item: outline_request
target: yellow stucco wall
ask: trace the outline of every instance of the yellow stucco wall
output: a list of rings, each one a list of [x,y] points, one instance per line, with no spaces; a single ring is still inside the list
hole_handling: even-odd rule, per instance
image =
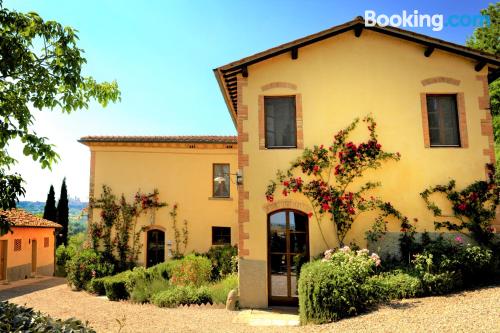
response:
[[[291,161],[302,153],[299,149],[259,150],[258,96],[302,94],[302,102],[304,147],[310,147],[316,144],[330,144],[333,134],[346,126],[356,117],[362,117],[371,111],[377,122],[380,142],[385,150],[402,153],[401,161],[385,163],[381,169],[367,175],[364,180],[382,181],[382,187],[374,193],[391,202],[406,216],[419,218],[418,231],[433,230],[433,218],[418,194],[430,185],[446,183],[450,179],[456,179],[458,188],[485,177],[485,165],[490,159],[482,153],[488,146],[488,137],[481,135],[481,119],[485,118],[487,111],[478,109],[478,97],[483,96],[483,85],[475,76],[488,74],[486,68],[479,72],[474,71],[474,61],[456,55],[437,50],[427,59],[422,46],[370,31],[364,31],[359,39],[351,31],[299,49],[298,60],[292,60],[289,53],[249,66],[247,84],[239,92],[243,104],[248,106],[248,120],[243,121],[242,131],[248,134],[248,142],[243,143],[243,153],[249,156],[249,166],[244,168],[244,190],[249,192],[249,199],[244,201],[245,208],[249,209],[249,222],[242,225],[249,238],[243,242],[250,253],[242,261],[255,262],[267,262],[267,256],[266,203],[264,194],[269,180],[274,178],[276,170],[288,168]],[[424,148],[420,96],[422,92],[435,93],[464,93],[469,148]],[[265,272],[252,275],[251,280],[245,278],[246,271],[240,273],[242,306],[267,306],[267,276]],[[367,215],[359,217],[346,239],[346,244],[353,240],[365,247],[364,233],[374,220]],[[310,226],[310,253],[314,256],[328,248],[319,236],[318,222],[312,220]],[[459,86],[443,83],[422,86],[421,80],[444,75],[461,81]],[[337,246],[330,221],[322,221],[321,225],[326,236],[329,247]],[[287,82],[296,85],[298,89],[276,88],[262,91],[261,87],[272,82]],[[352,138],[355,143],[367,137],[367,130],[361,125]],[[300,195],[290,195],[287,200],[302,201]],[[391,223],[388,230],[399,231],[399,224]],[[275,200],[285,199],[277,193]],[[261,288],[249,288],[250,283]],[[252,290],[244,292],[245,287]]]
[[[230,163],[230,173],[236,173],[236,144],[232,149],[224,148],[213,149],[208,146],[200,149],[141,146],[91,146],[95,166],[93,179],[94,197],[99,198],[104,184],[110,186],[114,194],[119,196],[123,193],[128,201],[132,201],[135,194],[139,189],[144,193],[151,193],[156,187],[159,191],[159,197],[160,201],[169,203],[169,207],[160,208],[156,214],[154,225],[166,229],[165,243],[171,242],[174,249],[174,240],[170,214],[172,204],[177,203],[179,207],[178,212],[178,226],[181,230],[184,219],[188,221],[188,229],[189,235],[186,253],[193,251],[207,251],[212,244],[212,226],[226,226],[231,227],[231,243],[236,245],[238,238],[238,233],[236,220],[237,204],[235,176],[231,176],[230,191],[230,199],[220,199],[212,198],[212,163]],[[151,225],[151,219],[146,216],[141,216],[138,227]],[[139,259],[141,264],[145,264],[146,256],[144,246]],[[93,217],[94,221],[100,219],[98,210],[94,210]],[[146,242],[146,233],[141,238],[143,246]]]
[[[32,252],[32,241],[36,239],[37,253],[36,257],[37,275],[47,275],[51,276],[53,273],[55,252],[54,247],[54,228],[13,227],[13,233],[8,233],[0,237],[0,241],[7,241],[7,279],[11,281],[24,278],[25,276],[29,277],[31,274]],[[14,251],[14,243],[16,239],[21,239],[21,251]],[[49,242],[48,247],[45,247],[44,238],[49,238]]]

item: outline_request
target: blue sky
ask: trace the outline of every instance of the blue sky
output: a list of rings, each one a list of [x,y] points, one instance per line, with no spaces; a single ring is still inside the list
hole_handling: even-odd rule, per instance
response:
[[[459,14],[478,15],[480,9],[487,7],[489,1],[374,1],[362,0],[340,1],[327,0],[275,1],[244,1],[240,0],[224,1],[120,1],[102,0],[58,1],[52,0],[12,1],[6,0],[4,6],[12,10],[37,12],[46,20],[56,20],[79,30],[80,47],[84,49],[87,60],[85,74],[92,75],[98,80],[117,80],[122,92],[122,101],[104,109],[93,103],[89,109],[66,115],[53,111],[37,112],[35,129],[54,143],[62,159],[51,171],[40,170],[38,165],[20,154],[18,144],[11,149],[20,162],[16,169],[27,179],[27,200],[44,200],[50,184],[54,184],[57,192],[63,177],[67,176],[70,195],[88,199],[89,150],[75,141],[83,135],[162,135],[207,134],[234,135],[235,130],[212,72],[213,68],[294,39],[308,35],[363,15],[365,10],[374,10],[379,14],[400,14],[402,10],[412,11],[416,9],[421,13],[450,15]],[[472,34],[473,27],[446,27],[439,33],[428,28],[412,29],[418,32],[461,44]]]

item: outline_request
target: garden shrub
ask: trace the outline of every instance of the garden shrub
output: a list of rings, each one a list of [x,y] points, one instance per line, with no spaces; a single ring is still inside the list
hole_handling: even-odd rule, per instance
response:
[[[231,274],[209,286],[209,290],[211,298],[213,303],[221,304],[225,304],[227,299],[227,295],[228,295],[230,291],[238,287],[238,278],[237,274]]]
[[[85,233],[79,233],[70,237],[69,237],[67,247],[63,244],[56,248],[56,276],[66,276],[65,266],[68,261],[72,259],[75,255],[83,249],[83,244],[85,240]]]
[[[151,298],[151,302],[156,305],[160,307],[176,307],[180,305],[198,304],[199,305],[201,304],[212,303],[212,301],[208,287],[204,286],[200,287],[188,286],[172,286],[172,287],[164,291],[154,294]]]
[[[464,244],[461,237],[457,236],[454,242],[449,241],[439,238],[435,241],[431,241],[424,249],[422,253],[415,256],[413,263],[415,269],[421,281],[425,294],[436,295],[448,293],[448,292],[466,287],[476,286],[488,282],[493,272],[493,252],[489,249],[474,245],[468,244]]]
[[[399,269],[390,272],[386,272],[370,277],[368,283],[380,286],[381,287],[384,298],[389,299],[399,299],[417,297],[422,295],[422,284],[420,279],[414,275]]]
[[[64,320],[58,319],[54,319],[49,316],[44,315],[29,308],[6,302],[0,302],[0,332],[50,332],[79,333],[95,333],[94,330],[88,327],[80,321],[72,318]]]
[[[237,272],[237,266],[234,265],[233,259],[237,254],[238,250],[236,246],[228,245],[222,246],[214,246],[209,249],[204,255],[210,259],[212,265],[211,276],[211,280],[215,281],[228,275]]]
[[[67,279],[68,283],[78,290],[90,288],[89,282],[90,282],[92,278],[107,276],[113,273],[113,265],[103,262],[101,255],[92,249],[87,249],[79,252],[70,260],[66,264]]]
[[[114,301],[123,300],[129,298],[129,293],[127,290],[126,285],[130,272],[131,271],[126,271],[116,275],[108,277],[103,278],[105,291],[106,295],[110,301]]]
[[[100,296],[105,295],[106,291],[105,290],[104,281],[105,277],[101,278],[92,278],[90,282],[88,287],[88,291],[95,294]]]
[[[310,322],[319,323],[334,321],[363,312],[369,307],[383,299],[383,286],[377,280],[367,284],[369,278],[374,275],[376,266],[380,264],[380,260],[376,254],[368,257],[368,250],[362,250],[355,252],[351,251],[349,247],[345,247],[337,252],[326,251],[324,260],[308,263],[303,266],[299,280],[299,310],[301,322],[306,323]]]
[[[199,286],[209,281],[212,268],[211,262],[208,258],[201,256],[197,256],[191,253],[182,259],[173,261],[171,271],[170,282],[175,285],[185,286],[190,285]]]

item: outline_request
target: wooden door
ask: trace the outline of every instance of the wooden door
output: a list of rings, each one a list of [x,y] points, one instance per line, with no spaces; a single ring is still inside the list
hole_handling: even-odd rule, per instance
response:
[[[32,240],[31,242],[32,246],[32,274],[34,275],[36,274],[37,262],[37,242],[36,240]]]
[[[7,244],[8,240],[1,240],[0,243],[0,281],[2,280],[6,280],[7,260],[7,248],[8,250]]]
[[[301,267],[305,262],[309,261],[309,248],[308,219],[307,215],[301,212],[292,210],[282,210],[268,215],[268,269],[269,303],[279,305],[298,305],[298,297],[297,284]]]

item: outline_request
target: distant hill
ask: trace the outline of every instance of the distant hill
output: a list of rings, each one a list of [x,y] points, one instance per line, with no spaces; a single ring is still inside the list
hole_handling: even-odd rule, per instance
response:
[[[87,228],[88,215],[82,214],[82,210],[88,206],[88,202],[82,202],[77,199],[69,199],[69,236],[81,232],[85,232]],[[23,209],[35,215],[39,216],[43,216],[45,202],[33,201],[21,201],[17,204],[17,208]]]

